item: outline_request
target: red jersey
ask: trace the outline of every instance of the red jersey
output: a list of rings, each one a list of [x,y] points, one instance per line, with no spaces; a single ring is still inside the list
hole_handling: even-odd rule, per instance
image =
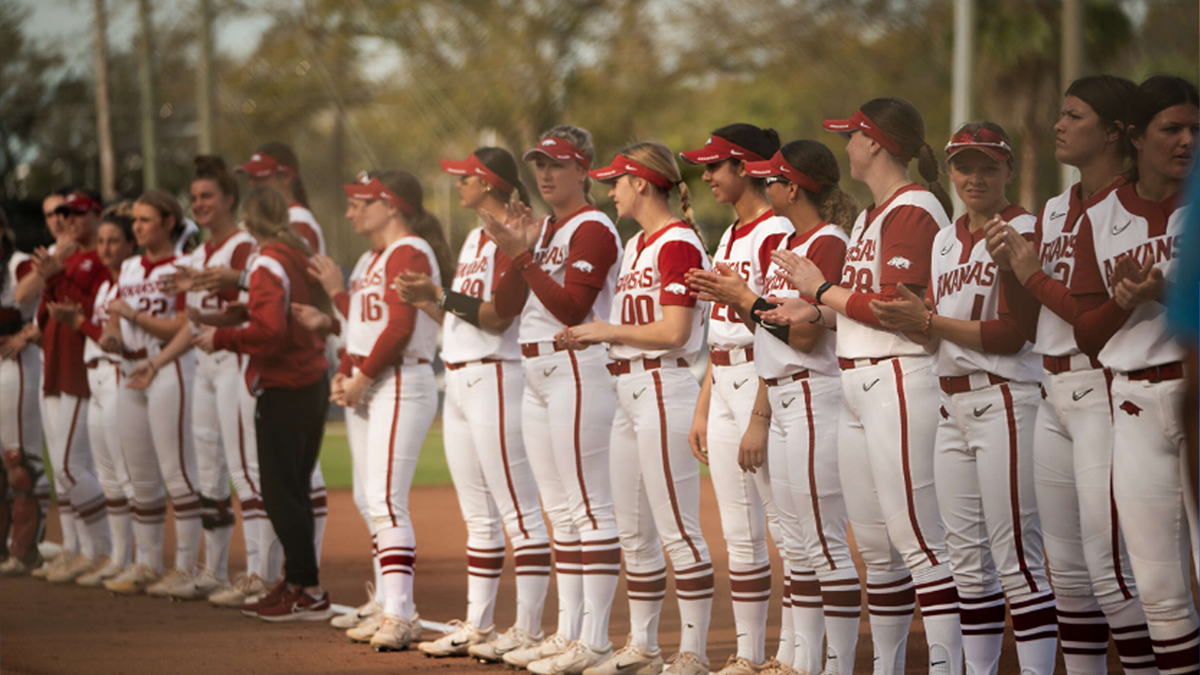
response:
[[[84,362],[85,335],[68,326],[46,317],[43,329],[44,373],[43,390],[46,395],[68,394],[81,397],[91,397]],[[47,281],[43,297],[43,303],[72,301],[79,305],[87,318],[91,317],[95,297],[101,285],[111,279],[111,273],[101,262],[96,252],[92,250],[75,252],[63,262],[64,270]]]

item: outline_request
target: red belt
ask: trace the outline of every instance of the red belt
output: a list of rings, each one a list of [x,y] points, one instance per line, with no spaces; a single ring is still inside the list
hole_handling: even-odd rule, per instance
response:
[[[868,361],[870,365],[873,365],[896,358],[895,356],[889,356],[889,357],[854,359],[838,358],[838,362],[840,370],[847,370],[857,368],[856,361]]]
[[[1052,374],[1057,374],[1072,371],[1072,356],[1064,356],[1060,357],[1048,356],[1043,356],[1043,366],[1044,370]],[[1088,357],[1090,369],[1098,369],[1102,367],[1099,361],[1093,357]]]
[[[612,376],[618,376],[632,373],[632,361],[628,360],[619,360],[611,362],[605,365]],[[662,368],[664,365],[661,359],[641,359],[641,366],[643,370],[653,370]],[[675,367],[683,368],[687,368],[688,364],[686,360],[682,358],[678,358],[675,363]],[[671,362],[666,362],[669,368]]]
[[[779,378],[764,378],[763,381],[767,387],[772,387],[797,381],[809,378],[810,372],[806,369],[798,372],[790,376],[786,376]]]
[[[146,349],[142,348],[134,351],[123,350],[122,353],[123,358],[130,360],[139,360],[147,358],[148,354]]]
[[[962,375],[960,376],[954,376],[940,377],[939,380],[943,392],[950,395],[972,391],[971,375]],[[989,385],[994,385],[1009,382],[1008,379],[990,373],[986,373]]]
[[[87,362],[84,366],[88,369],[97,369],[102,363],[110,365],[114,365],[114,362],[107,358],[101,357],[97,357]]]
[[[401,357],[399,361],[388,365],[393,366],[397,366],[423,364],[429,364],[430,360],[422,358],[414,359],[411,357]],[[366,357],[358,355],[347,355],[353,365],[361,370],[363,363],[365,363]]]
[[[522,356],[526,358],[532,358],[566,350],[566,347],[556,343],[524,343],[520,345]]]
[[[445,363],[445,368],[450,371],[458,370],[472,365],[493,364],[502,362],[502,359],[492,358],[485,358],[476,361],[453,363]]]
[[[1147,381],[1153,383],[1184,378],[1184,368],[1183,363],[1179,361],[1158,366],[1130,371],[1124,373],[1128,380],[1135,381]]]
[[[710,350],[709,356],[712,364],[718,366],[728,366],[733,365],[731,356],[735,350]],[[745,363],[751,363],[754,359],[754,351],[753,347],[748,347],[743,350],[745,355]]]

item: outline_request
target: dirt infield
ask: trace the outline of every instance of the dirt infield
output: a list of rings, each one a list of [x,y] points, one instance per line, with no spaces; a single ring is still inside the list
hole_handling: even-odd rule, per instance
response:
[[[365,673],[479,673],[508,671],[462,659],[433,660],[416,653],[376,654],[364,646],[351,645],[344,636],[324,623],[271,625],[202,603],[175,603],[149,598],[115,598],[102,591],[52,586],[44,582],[26,578],[3,580],[0,590],[0,673],[118,675],[151,674],[210,675],[235,672],[262,675]],[[423,618],[437,622],[462,617],[466,592],[465,531],[451,487],[414,488],[411,500],[418,540],[416,600]],[[347,491],[329,493],[330,518],[324,547],[322,577],[336,604],[357,605],[364,600],[363,582],[370,576],[369,537]],[[702,523],[714,556],[717,579],[708,657],[718,669],[735,645],[724,548],[712,486],[704,486]],[[659,635],[665,653],[672,652],[679,642],[679,614],[669,593]],[[498,623],[505,628],[514,618],[514,585],[511,566],[505,571],[496,612]],[[612,612],[611,636],[619,647],[629,627],[623,581]],[[909,642],[908,674],[924,673],[924,635],[918,619]],[[856,670],[867,674],[871,669],[871,649],[865,612]],[[778,633],[779,591],[772,598],[768,653],[774,652]],[[1016,672],[1015,651],[1009,631],[1000,673]],[[555,605],[552,588],[545,615],[545,628],[554,629]],[[232,560],[244,560],[240,532],[235,534]],[[1110,647],[1110,671],[1120,672],[1120,665]],[[49,539],[57,541],[57,519],[52,517]],[[173,547],[168,526],[168,551]]]

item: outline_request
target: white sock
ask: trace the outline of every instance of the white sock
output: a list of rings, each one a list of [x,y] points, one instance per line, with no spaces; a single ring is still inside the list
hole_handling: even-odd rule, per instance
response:
[[[415,561],[415,542],[411,529],[399,527],[389,527],[378,530],[379,552],[384,598],[384,613],[406,619],[410,618],[416,613],[412,596],[413,578],[413,568]]]
[[[579,638],[584,608],[583,594],[582,549],[579,541],[561,541],[556,536],[553,545],[558,601],[558,618],[557,633],[573,641]]]
[[[1031,675],[1051,675],[1055,668],[1058,645],[1058,634],[1056,604],[1053,592],[1048,589],[1032,593],[1013,594],[1009,597],[1010,611],[1017,648],[1018,660],[1023,674],[1027,672]]]
[[[678,601],[681,623],[680,652],[689,652],[705,658],[707,650],[707,637],[710,625],[714,577],[711,562],[704,562],[687,568],[675,568],[675,590]]]
[[[515,626],[533,635],[537,635],[541,630],[541,624],[552,566],[550,542],[544,541],[514,546],[517,608]]]
[[[591,531],[582,537],[582,550],[584,610],[579,640],[598,650],[609,644],[608,631],[612,603],[619,580],[621,560],[621,553],[617,531]]]
[[[108,521],[111,533],[112,543],[112,552],[109,558],[122,568],[126,568],[132,563],[133,543],[132,520],[129,501],[124,498],[108,502]]]
[[[821,673],[824,665],[824,650],[825,622],[820,583],[815,572],[811,570],[793,570],[791,582],[793,626],[792,630],[794,647],[792,666],[801,672]]]
[[[828,675],[852,675],[854,671],[855,655],[862,610],[862,591],[855,569],[851,567],[845,570],[830,570],[820,574],[821,595],[823,604],[827,643],[825,668],[822,672]]]
[[[229,552],[233,531],[233,525],[204,530],[205,550],[205,567],[219,579],[228,579],[228,562]]]
[[[505,548],[503,539],[494,541],[469,537],[467,547],[468,575],[468,603],[466,621],[481,630],[493,625],[493,619],[496,596],[504,564]]]
[[[742,566],[730,562],[729,572],[737,641],[737,655],[746,659],[757,666],[765,661],[765,638],[769,599],[771,590],[771,573],[769,564],[761,566]]]
[[[246,574],[260,574],[262,567],[262,540],[261,523],[267,520],[260,500],[256,498],[241,500],[241,507],[243,530],[243,538],[246,551]]]
[[[948,562],[912,574],[926,632],[926,640],[929,647],[929,661],[931,669],[940,662],[947,666],[946,671],[952,673],[962,672],[962,635],[957,591]]]
[[[959,591],[960,611],[965,668],[967,672],[977,675],[994,675],[997,671],[1000,658],[1006,620],[1004,595],[997,582],[980,594],[970,594]]]
[[[162,573],[163,544],[165,524],[165,517],[166,505],[165,498],[161,498],[150,504],[146,505],[138,503],[133,506],[133,525],[136,547],[136,563],[147,565],[157,573]]]
[[[916,600],[912,579],[907,570],[885,572],[868,570],[867,581],[870,630],[876,660],[874,671],[877,675],[904,675],[906,645]],[[843,667],[844,674],[849,675]]]
[[[63,544],[63,550],[70,553],[80,553],[80,548],[75,519],[75,512],[68,498],[65,494],[58,498],[58,512],[62,534]]]
[[[657,634],[662,605],[666,589],[666,569],[662,568],[646,570],[640,569],[632,569],[627,565],[626,573],[628,602],[630,610],[630,642],[645,651],[654,651],[657,647]]]
[[[194,567],[198,561],[203,530],[201,516],[201,509],[198,497],[190,496],[178,501],[173,501],[172,505],[175,516],[176,541],[177,545],[175,567],[189,573],[194,573]]]
[[[779,642],[775,659],[783,664],[788,665],[793,664],[795,643],[794,630],[793,598],[794,594],[793,587],[793,581],[789,565],[785,561],[783,567],[784,575],[781,605],[781,621]]]
[[[81,554],[87,558],[94,560],[111,553],[111,533],[107,518],[104,496],[101,492],[90,501],[81,506],[76,506],[76,513],[74,521]]]
[[[1156,675],[1157,668],[1143,607],[1138,597],[1134,596],[1128,599],[1123,599],[1102,605],[1101,607],[1109,626],[1126,675]],[[1061,609],[1064,598],[1059,598],[1058,602]]]

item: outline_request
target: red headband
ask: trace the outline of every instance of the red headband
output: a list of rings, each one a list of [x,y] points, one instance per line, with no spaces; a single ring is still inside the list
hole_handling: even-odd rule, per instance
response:
[[[642,178],[659,188],[669,190],[674,186],[674,182],[665,176],[619,153],[609,166],[588,172],[592,178],[599,181],[605,181],[614,179],[626,174],[634,175]]]
[[[963,151],[971,149],[981,151],[998,162],[1006,162],[1012,158],[1012,148],[999,133],[987,128],[982,128],[974,132],[964,129],[955,134],[945,148],[948,160]]]
[[[102,205],[83,192],[72,192],[55,210],[66,210],[78,213],[86,213],[90,211],[100,212],[104,209]]]
[[[909,161],[913,158],[901,149],[900,144],[885,131],[880,128],[859,109],[850,119],[833,119],[824,121],[823,126],[826,130],[841,133],[848,133],[857,130],[861,130],[869,137],[876,141],[890,153],[898,157],[905,162]]]
[[[760,155],[719,136],[712,135],[702,148],[696,150],[681,152],[680,157],[689,164],[708,164],[732,158],[748,162],[759,162],[765,160]]]
[[[284,173],[295,177],[296,171],[290,167],[284,165],[274,158],[269,155],[262,153],[254,153],[247,162],[234,168],[237,171],[243,172],[253,177],[260,178],[268,177],[276,173]]]
[[[537,153],[558,161],[574,161],[578,163],[586,170],[590,169],[590,161],[585,154],[578,149],[575,145],[564,139],[552,136],[548,136],[539,141],[536,147],[524,152],[523,161],[531,161]]]
[[[806,174],[792,167],[784,158],[781,152],[777,152],[770,160],[759,162],[748,162],[745,167],[746,173],[756,177],[783,176],[791,182],[812,193],[819,193],[823,189],[821,185]]]
[[[507,195],[514,191],[514,187],[509,183],[482,163],[475,155],[471,154],[465,161],[441,160],[440,165],[444,172],[461,176],[476,175],[486,182]]]
[[[408,202],[391,191],[377,177],[371,178],[364,172],[359,175],[358,182],[343,186],[346,195],[350,198],[368,201],[383,199],[407,216],[413,215],[416,211]]]

